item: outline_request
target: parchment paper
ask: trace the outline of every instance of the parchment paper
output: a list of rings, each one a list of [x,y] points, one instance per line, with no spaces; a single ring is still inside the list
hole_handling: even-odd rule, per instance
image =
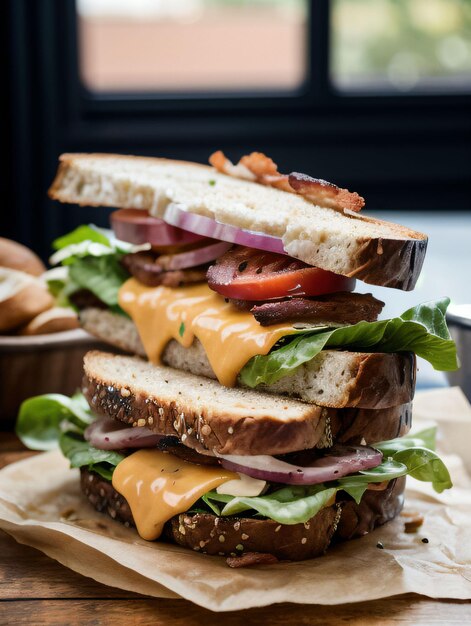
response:
[[[330,605],[381,598],[412,592],[438,598],[471,599],[471,482],[458,455],[446,455],[446,460],[456,486],[451,491],[438,495],[427,485],[408,478],[405,510],[423,513],[425,523],[416,534],[405,534],[404,518],[400,517],[363,538],[344,543],[332,549],[324,556],[313,560],[234,570],[227,567],[224,558],[201,555],[169,544],[142,541],[135,532],[92,510],[78,490],[78,470],[69,470],[67,461],[57,452],[49,452],[9,466],[0,471],[0,527],[15,537],[17,541],[36,547],[73,570],[109,585],[158,597],[182,597],[214,611],[226,611],[286,602]],[[466,433],[471,423],[471,410],[459,391],[446,389],[417,396],[415,418],[429,421],[430,405],[444,430],[454,429],[454,437],[460,440],[459,431]],[[375,547],[379,541],[384,545],[382,550]],[[430,543],[421,543],[424,536]]]

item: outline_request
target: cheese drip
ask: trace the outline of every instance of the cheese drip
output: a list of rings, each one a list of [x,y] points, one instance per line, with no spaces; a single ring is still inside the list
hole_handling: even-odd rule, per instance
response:
[[[119,304],[130,316],[136,325],[147,355],[151,362],[158,364],[162,353],[170,340],[174,339],[187,349],[191,346],[195,337],[201,342],[212,368],[221,384],[230,387],[235,385],[238,374],[245,364],[255,355],[266,355],[280,338],[294,332],[292,325],[279,324],[264,328],[255,319],[251,313],[237,309],[209,288],[207,284],[201,284],[175,288],[161,286],[153,288],[142,285],[132,277],[119,290]]]
[[[218,466],[203,466],[187,462],[173,455],[153,449],[142,449],[130,455],[118,464],[113,473],[112,486],[128,501],[139,535],[146,540],[156,540],[161,534],[165,523],[177,514],[185,512],[202,496],[225,482],[239,478],[237,474]]]

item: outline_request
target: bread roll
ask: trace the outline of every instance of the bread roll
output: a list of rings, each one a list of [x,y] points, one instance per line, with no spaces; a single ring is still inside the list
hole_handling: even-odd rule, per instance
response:
[[[36,335],[47,334],[75,329],[79,327],[78,317],[73,310],[61,307],[55,307],[41,313],[35,317],[23,328],[19,332],[20,335]]]
[[[35,253],[25,246],[14,241],[0,237],[0,266],[25,272],[34,276],[39,276],[45,272],[46,268],[42,261]]]
[[[0,267],[0,333],[9,332],[27,323],[37,315],[53,306],[54,300],[43,282],[27,273],[8,268]]]

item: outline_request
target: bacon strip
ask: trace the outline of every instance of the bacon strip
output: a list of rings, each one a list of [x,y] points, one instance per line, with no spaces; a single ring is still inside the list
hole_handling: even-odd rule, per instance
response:
[[[141,251],[127,254],[122,257],[121,262],[122,266],[135,278],[141,283],[147,286],[154,287],[161,285],[172,287],[177,287],[186,284],[205,281],[206,277],[206,267],[195,267],[181,270],[167,271],[158,263],[158,256],[150,251]]]
[[[257,181],[256,175],[249,170],[241,161],[236,165],[235,165],[226,157],[222,151],[217,151],[210,156],[209,161],[214,168],[220,172],[235,177],[254,182]]]
[[[232,568],[237,568],[250,566],[257,565],[264,565],[275,564],[279,562],[278,558],[272,554],[266,553],[250,552],[246,552],[240,556],[232,557],[228,557],[226,560],[227,565]]]
[[[356,212],[359,212],[365,203],[365,199],[355,192],[351,192],[346,189],[340,188],[334,184],[321,179],[316,179],[304,174],[294,172],[289,175],[289,184],[295,191],[317,205],[342,211],[345,209]]]
[[[365,203],[364,199],[355,192],[348,191],[324,180],[313,178],[307,175],[295,172],[288,175],[281,174],[278,170],[277,164],[270,158],[261,152],[254,152],[249,155],[243,156],[237,164],[233,164],[220,150],[210,156],[209,161],[211,165],[220,172],[224,174],[270,186],[288,192],[300,195],[318,206],[329,208],[342,212],[359,212]]]
[[[288,300],[256,304],[249,310],[263,327],[286,322],[293,323],[299,322],[314,323],[326,323],[355,324],[361,321],[375,321],[385,304],[369,294],[363,294],[340,292],[311,298],[296,297]]]

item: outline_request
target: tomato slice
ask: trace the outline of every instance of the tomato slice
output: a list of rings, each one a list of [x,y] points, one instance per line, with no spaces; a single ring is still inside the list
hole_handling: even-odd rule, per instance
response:
[[[310,266],[300,261],[284,255],[269,253],[243,247],[237,247],[229,251],[224,255],[208,270],[207,277],[210,288],[224,296],[233,299],[256,301],[267,300],[291,296],[313,296],[342,291],[352,291],[355,286],[355,279],[338,275],[331,272]]]

